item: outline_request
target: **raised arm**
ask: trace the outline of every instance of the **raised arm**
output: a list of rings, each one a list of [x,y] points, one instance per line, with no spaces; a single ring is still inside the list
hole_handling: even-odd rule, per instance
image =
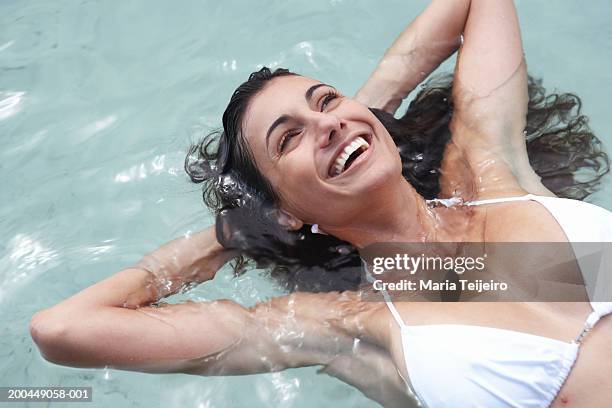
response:
[[[239,375],[283,370],[287,368],[316,365],[328,366],[327,372],[358,388],[368,396],[386,406],[400,406],[412,400],[401,382],[389,353],[383,348],[360,342],[357,350],[355,336],[362,333],[361,326],[350,312],[360,299],[353,292],[319,294],[297,293],[272,299],[248,309],[232,301],[192,302],[154,306],[154,302],[175,292],[185,284],[202,282],[211,279],[219,267],[236,254],[224,250],[217,242],[213,230],[209,229],[190,237],[174,240],[144,257],[135,267],[126,269],[35,315],[30,322],[31,335],[45,358],[54,363],[78,367],[107,367],[144,372],[179,372],[197,375]],[[348,363],[371,373],[376,370],[377,374],[364,383],[363,372],[356,376],[356,369],[346,370]]]
[[[523,51],[517,14],[512,0],[472,0],[464,32],[464,42],[460,49],[456,66],[453,87],[453,118],[450,125],[454,140],[466,153],[479,188],[488,198],[523,191],[541,195],[554,195],[540,183],[540,179],[529,164],[524,133],[529,98],[527,90],[527,71]]]
[[[227,309],[228,320],[220,321],[212,312],[209,317],[195,304],[168,305],[161,307],[149,305],[177,291],[182,286],[190,282],[202,282],[213,277],[216,271],[228,259],[221,247],[215,244],[214,231],[210,229],[195,235],[174,240],[144,257],[139,263],[87,288],[54,306],[36,313],[30,323],[31,335],[45,358],[59,364],[81,367],[94,367],[107,366],[145,371],[180,371],[188,361],[226,347],[233,341],[232,333],[245,314],[242,308],[229,302],[213,303],[202,308],[215,309]],[[218,330],[220,324],[225,330]]]
[[[193,302],[157,306],[151,304],[179,290],[184,284],[197,283],[211,279],[222,265],[235,254],[226,251],[217,242],[212,228],[189,237],[178,238],[147,255],[134,267],[128,268],[35,315],[30,324],[31,334],[45,358],[55,363],[80,367],[110,366],[121,369],[152,372],[196,372],[202,374],[241,374],[272,371],[291,367],[323,363],[323,354],[305,342],[302,348],[297,347],[290,334],[314,335],[319,326],[307,327],[311,322],[289,318],[287,307],[280,298],[249,310],[233,301]],[[344,345],[340,340],[346,340],[349,348],[351,339],[336,335],[337,347],[321,348],[331,355]]]
[[[453,87],[453,99],[455,110],[453,118],[461,124],[482,130],[482,133],[521,132],[524,128],[528,101],[526,67],[524,60],[519,25],[513,0],[472,0],[464,35],[464,43],[460,49],[455,71],[455,77]]]
[[[382,109],[393,114],[407,95],[447,58],[455,52],[461,43],[461,38],[470,8],[470,0],[434,0],[398,37],[382,57],[378,65],[366,82],[354,97],[369,107]]]

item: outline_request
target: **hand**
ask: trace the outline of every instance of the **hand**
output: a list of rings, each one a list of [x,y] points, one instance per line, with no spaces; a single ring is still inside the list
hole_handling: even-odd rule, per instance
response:
[[[214,227],[210,227],[195,234],[178,238],[145,255],[137,264],[136,268],[145,270],[153,276],[155,286],[159,297],[167,296],[186,284],[199,283],[213,279],[217,271],[229,260],[240,253],[236,250],[226,250],[217,241]]]

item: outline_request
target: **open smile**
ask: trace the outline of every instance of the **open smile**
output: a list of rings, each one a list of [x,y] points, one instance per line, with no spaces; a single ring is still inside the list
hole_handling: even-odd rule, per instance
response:
[[[338,150],[334,156],[328,169],[328,176],[331,178],[336,178],[346,173],[351,168],[364,161],[369,155],[371,149],[372,139],[371,133],[363,133],[347,140]]]

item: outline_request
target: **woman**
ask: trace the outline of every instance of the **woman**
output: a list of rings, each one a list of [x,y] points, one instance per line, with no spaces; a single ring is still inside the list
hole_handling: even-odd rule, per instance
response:
[[[351,247],[333,247],[333,254],[326,253],[331,243],[347,243],[359,251],[376,242],[558,242],[611,239],[612,217],[607,211],[586,203],[555,198],[529,166],[524,133],[528,102],[527,78],[515,11],[511,1],[434,1],[395,42],[372,77],[354,100],[340,95],[329,86],[305,77],[284,74],[244,83],[233,96],[223,119],[225,137],[219,143],[217,177],[211,199],[220,199],[217,227],[171,242],[144,257],[140,263],[86,289],[55,306],[34,315],[30,332],[47,360],[80,367],[110,366],[146,372],[181,372],[206,375],[248,374],[309,365],[325,365],[325,371],[346,381],[386,406],[409,406],[417,404],[408,384],[426,406],[606,406],[612,395],[609,342],[612,338],[609,304],[567,303],[489,303],[397,303],[362,302],[358,292],[296,293],[247,308],[230,301],[203,302],[155,307],[150,305],[187,284],[212,279],[217,269],[234,256],[245,253],[263,264],[280,264],[289,268],[297,262],[330,268],[355,260]],[[452,90],[451,142],[444,150],[445,140],[416,154],[406,169],[389,131],[366,105],[393,113],[399,102],[423,77],[412,75],[401,60],[413,51],[427,49],[426,57],[413,60],[416,72],[428,73],[457,48],[454,39],[463,34]],[[430,206],[406,179],[419,174],[418,163],[432,158],[436,149],[445,151],[441,166],[440,197],[459,197],[454,207]],[[576,213],[600,225],[599,237],[575,224]],[[439,193],[424,175],[412,182],[428,196]],[[197,173],[191,166],[191,176],[198,182],[211,177],[206,168]],[[322,253],[303,249],[302,241],[321,246]],[[404,79],[400,86],[387,78],[398,70]],[[197,162],[204,165],[209,157],[205,154]]]

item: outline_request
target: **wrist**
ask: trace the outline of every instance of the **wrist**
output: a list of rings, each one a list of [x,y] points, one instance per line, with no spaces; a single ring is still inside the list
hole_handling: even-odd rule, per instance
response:
[[[357,93],[356,98],[371,108],[378,108],[393,114],[413,88],[413,84],[419,79],[414,78],[415,73],[410,71],[407,66],[406,56],[387,54],[382,59],[364,85]]]
[[[208,228],[202,231],[176,239],[147,254],[137,263],[136,267],[148,271],[151,275],[155,287],[159,289],[160,297],[166,296],[176,291],[185,285],[202,282],[213,279],[218,269],[222,267],[228,260],[237,255],[237,251],[227,251],[217,242],[213,228]]]

